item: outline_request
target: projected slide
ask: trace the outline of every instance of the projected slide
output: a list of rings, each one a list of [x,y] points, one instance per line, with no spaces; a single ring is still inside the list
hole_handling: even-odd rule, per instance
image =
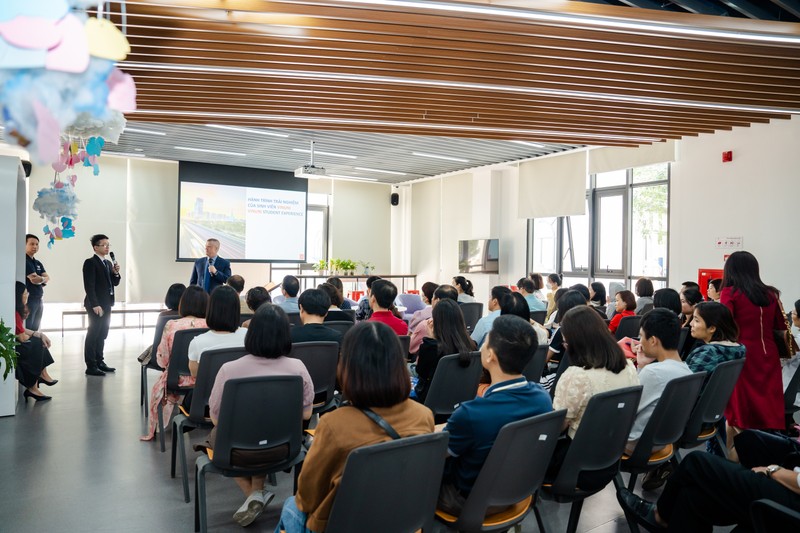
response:
[[[224,258],[234,260],[305,261],[306,215],[306,192],[298,191],[246,187],[182,181],[180,185],[179,245],[179,258],[197,258],[205,255],[205,241],[213,237],[221,242],[220,254]]]

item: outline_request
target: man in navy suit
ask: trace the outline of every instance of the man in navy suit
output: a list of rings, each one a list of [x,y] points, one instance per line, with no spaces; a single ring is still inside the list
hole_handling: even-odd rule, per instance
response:
[[[104,343],[108,333],[111,315],[111,309],[115,301],[115,287],[119,285],[121,279],[119,265],[116,261],[112,262],[107,258],[110,248],[108,237],[102,234],[97,234],[90,239],[95,254],[83,263],[83,279],[86,297],[83,303],[88,315],[88,328],[85,340],[85,353],[86,375],[95,376],[104,376],[106,372],[114,372],[115,368],[109,367],[104,361]]]
[[[190,285],[197,285],[203,288],[210,294],[217,286],[224,285],[231,274],[230,262],[227,260],[217,255],[220,247],[220,242],[216,239],[208,239],[206,243],[206,256],[195,261],[193,270],[190,281]]]

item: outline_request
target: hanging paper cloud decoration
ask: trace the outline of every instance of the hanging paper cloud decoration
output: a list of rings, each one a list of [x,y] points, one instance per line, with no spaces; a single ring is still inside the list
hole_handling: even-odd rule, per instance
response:
[[[38,193],[33,205],[33,209],[39,213],[41,218],[45,219],[52,224],[58,224],[61,218],[65,216],[72,218],[77,217],[77,204],[79,201],[71,185],[64,185],[60,188],[52,187],[41,189]]]

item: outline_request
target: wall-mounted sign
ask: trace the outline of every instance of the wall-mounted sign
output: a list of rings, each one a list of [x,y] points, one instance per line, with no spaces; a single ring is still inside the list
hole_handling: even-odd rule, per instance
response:
[[[743,237],[718,237],[715,241],[716,248],[723,249],[743,249]]]

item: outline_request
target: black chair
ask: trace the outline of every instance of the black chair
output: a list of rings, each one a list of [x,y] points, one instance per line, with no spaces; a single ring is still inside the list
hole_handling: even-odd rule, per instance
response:
[[[224,385],[216,434],[215,448],[196,460],[195,498],[195,531],[207,532],[206,477],[207,473],[219,473],[226,477],[241,477],[270,474],[290,469],[302,462],[305,456],[302,445],[303,393],[302,377],[296,376],[258,376],[229,380]],[[232,458],[238,451],[273,451],[281,457],[268,466],[253,468],[238,466]]]
[[[469,302],[460,304],[460,306],[468,332],[472,332],[475,326],[482,316],[483,314],[483,304],[479,302]]]
[[[323,323],[324,326],[329,328],[334,329],[339,332],[344,336],[354,325],[354,322],[348,321],[328,321]]]
[[[157,364],[157,350],[162,338],[164,327],[169,320],[177,319],[181,316],[176,312],[175,314],[169,314],[159,315],[155,327],[154,337],[151,352],[151,356],[149,362],[141,367],[140,388],[140,405],[144,407],[145,418],[149,417],[149,397],[147,387],[147,370],[152,369],[161,372],[165,371]]]
[[[798,392],[800,392],[800,367],[798,367],[786,388],[784,394],[785,414],[788,421],[792,420],[793,415],[800,409],[795,403]]]
[[[533,320],[543,326],[545,321],[547,312],[548,311],[544,310],[542,311],[531,311],[530,314],[530,319]]]
[[[167,370],[166,394],[173,394],[182,396],[194,389],[191,387],[181,387],[179,384],[180,377],[191,376],[188,366],[188,348],[191,341],[197,336],[208,331],[208,328],[193,328],[177,331],[174,336],[170,360]],[[162,453],[166,451],[165,443],[164,430],[165,426],[163,416],[163,401],[157,406],[159,439]]]
[[[355,449],[348,456],[327,524],[326,533],[351,533],[361,531],[388,533],[405,533],[422,530],[428,531],[432,523],[447,451],[448,433],[442,432],[404,438]]]
[[[171,478],[175,478],[176,473],[177,451],[180,450],[180,459],[183,489],[185,502],[190,502],[188,478],[188,472],[184,433],[199,428],[211,429],[213,425],[210,418],[206,418],[206,412],[213,385],[220,368],[223,364],[238,359],[248,353],[245,348],[223,348],[204,351],[200,360],[190,408],[188,412],[181,405],[180,413],[173,418],[172,427],[171,468],[170,472]]]
[[[466,368],[459,365],[459,354],[448,355],[441,358],[438,363],[424,403],[434,414],[437,420],[445,419],[451,415],[459,403],[475,398],[482,371],[480,359],[480,352],[470,352],[470,364]]]
[[[342,311],[348,314],[353,322],[355,322],[356,309],[352,308],[350,309],[343,309]]]
[[[616,340],[620,340],[625,337],[639,337],[640,325],[641,315],[625,316],[620,321],[618,327],[615,333]]]
[[[686,342],[690,335],[690,328],[686,327],[682,327],[680,333],[679,342],[677,350],[681,354],[683,354],[684,347]]]
[[[718,433],[716,425],[723,419],[723,414],[742,369],[745,360],[742,358],[721,363],[715,368],[702,391],[698,400],[686,425],[683,435],[675,444],[675,450],[672,462],[676,466],[681,459],[679,450],[693,448],[713,438],[717,438],[722,450],[726,450],[726,435]]]
[[[546,359],[549,347],[545,344],[539,345],[533,357],[523,370],[523,374],[528,381],[539,383],[543,374],[544,369],[546,365]]]
[[[633,491],[639,474],[648,472],[669,461],[673,457],[674,444],[682,437],[707,373],[700,372],[674,379],[668,382],[644,428],[631,455],[623,454],[619,470],[630,473],[627,490]],[[619,490],[624,486],[621,474],[616,474],[615,487]],[[631,530],[636,531],[635,520],[629,519]]]
[[[642,390],[642,386],[634,386],[597,394],[590,399],[575,436],[568,450],[558,474],[553,482],[542,486],[541,495],[561,503],[572,503],[567,529],[567,533],[575,533],[584,500],[605,487],[589,491],[582,489],[577,485],[580,472],[596,471],[608,469],[619,463],[635,418]],[[540,529],[544,533],[543,523],[538,508],[533,506]],[[608,482],[612,481],[613,476],[609,476]]]
[[[409,358],[410,342],[411,339],[410,335],[399,335],[398,337],[400,341],[402,349],[402,352],[407,359]]]
[[[508,530],[521,522],[530,511],[533,495],[541,485],[554,450],[566,415],[566,410],[560,410],[506,424],[499,433],[459,516],[454,516],[437,509],[436,518],[450,527],[459,531],[478,532],[496,532]],[[487,516],[486,511],[491,506],[501,507],[508,505],[509,509]]]
[[[289,319],[290,325],[293,326],[298,326],[298,327],[303,325],[300,316],[299,312],[294,313],[292,312],[288,312],[290,313],[286,313]]]
[[[240,325],[245,323],[247,321],[252,319],[254,315],[254,313],[241,313],[240,318]]]
[[[794,510],[770,500],[764,499],[753,501],[750,507],[750,512],[755,533],[766,533],[779,532],[800,531],[800,513]]]
[[[645,314],[654,308],[654,304],[652,303],[648,303],[643,306],[642,307],[637,314],[641,316]]]
[[[552,382],[549,390],[551,398],[554,398],[555,393],[557,385],[562,375],[570,365],[570,360],[568,352],[566,350],[560,354],[560,358],[556,372],[556,374]]]
[[[288,356],[302,361],[306,368],[314,385],[315,396],[313,410],[314,414],[326,412],[336,407],[335,391],[336,381],[336,373],[339,351],[339,344],[332,341],[318,341],[312,342],[293,343],[291,352]]]

